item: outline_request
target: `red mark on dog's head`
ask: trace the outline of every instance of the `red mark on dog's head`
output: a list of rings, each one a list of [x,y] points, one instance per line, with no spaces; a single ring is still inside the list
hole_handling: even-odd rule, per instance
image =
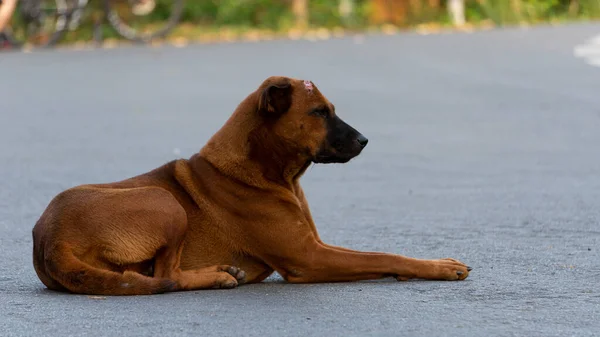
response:
[[[313,91],[313,85],[311,81],[305,80],[304,81],[304,85],[306,90],[310,93]]]

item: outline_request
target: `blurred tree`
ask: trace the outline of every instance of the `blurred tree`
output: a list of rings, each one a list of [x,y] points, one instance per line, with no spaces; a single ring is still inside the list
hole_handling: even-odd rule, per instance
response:
[[[462,26],[466,23],[465,14],[465,5],[464,0],[448,0],[448,9],[453,25],[458,26]]]
[[[389,23],[406,27],[417,24],[430,22],[449,23],[458,26],[468,23],[476,23],[490,21],[497,25],[544,22],[549,20],[600,19],[600,0],[189,0],[185,3],[181,31],[190,36],[194,34],[202,34],[215,28],[227,27],[244,30],[250,28],[277,30],[287,30],[293,27],[306,28],[311,27],[344,27],[354,29],[360,29],[370,25],[377,25]],[[77,31],[69,32],[68,39],[90,39],[92,34],[93,23],[89,15],[85,22]],[[157,0],[157,8],[147,17],[160,22],[168,17],[169,6],[160,5],[169,0]],[[116,37],[111,30],[106,29],[106,36]]]
[[[309,20],[308,15],[308,0],[292,0],[292,10],[294,14],[295,18],[295,24],[297,28],[305,29],[308,25]]]
[[[340,0],[339,3],[338,10],[342,18],[347,19],[351,16],[354,9],[354,1],[352,0]]]
[[[407,11],[407,4],[406,0],[372,0],[372,5],[371,22],[375,24],[391,23],[398,25],[403,25],[406,23]]]
[[[569,6],[568,10],[569,16],[574,17],[579,11],[579,1],[577,0],[571,0],[569,4]]]
[[[336,26],[342,25],[353,26],[390,23],[403,26],[424,22],[449,20],[453,24],[459,26],[469,21],[491,20],[498,25],[521,22],[533,22],[559,18],[596,18],[600,16],[600,0],[189,0],[186,5],[183,21],[205,24],[288,28],[292,26],[303,28],[313,25]],[[157,15],[158,20],[163,16]]]

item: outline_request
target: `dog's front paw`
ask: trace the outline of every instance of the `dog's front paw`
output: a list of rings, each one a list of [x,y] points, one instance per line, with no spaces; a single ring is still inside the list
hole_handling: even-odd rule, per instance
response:
[[[455,259],[449,258],[443,258],[445,259],[433,260],[433,272],[431,276],[433,279],[446,280],[463,280],[467,278],[472,268],[461,262]]]
[[[445,259],[431,260],[427,260],[422,263],[416,268],[417,272],[413,275],[409,276],[405,275],[397,275],[396,278],[399,281],[406,281],[411,278],[418,278],[430,280],[447,280],[452,281],[459,280],[463,280],[467,278],[472,268],[455,259],[449,258],[443,258]]]

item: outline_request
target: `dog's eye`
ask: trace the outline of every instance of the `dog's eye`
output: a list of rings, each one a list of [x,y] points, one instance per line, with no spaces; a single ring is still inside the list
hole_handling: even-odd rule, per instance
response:
[[[311,114],[312,114],[319,117],[328,118],[329,116],[329,112],[325,109],[316,109],[311,112]]]

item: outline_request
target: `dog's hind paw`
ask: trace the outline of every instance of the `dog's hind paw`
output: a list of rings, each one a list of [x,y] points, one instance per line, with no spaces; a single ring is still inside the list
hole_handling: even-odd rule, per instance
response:
[[[238,284],[244,284],[246,280],[246,272],[241,269],[237,267],[233,266],[224,265],[219,267],[220,270],[228,273],[235,278]]]
[[[216,289],[230,289],[234,288],[238,286],[238,282],[232,276],[228,274],[224,274],[224,277],[220,278],[214,285],[213,288]]]

